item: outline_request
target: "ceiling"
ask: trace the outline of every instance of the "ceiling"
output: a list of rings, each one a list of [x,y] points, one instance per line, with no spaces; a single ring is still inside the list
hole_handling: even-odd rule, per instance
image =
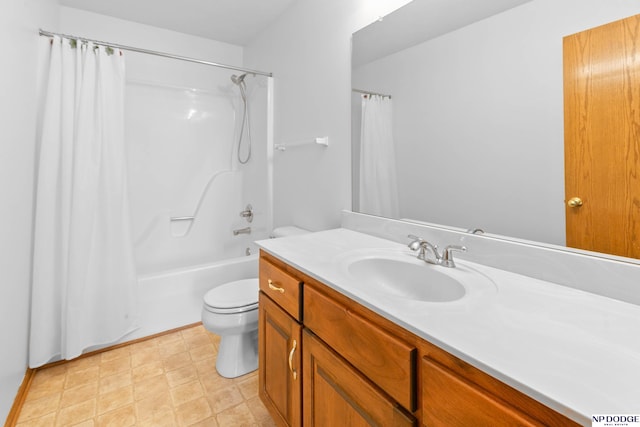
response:
[[[354,34],[352,64],[354,68],[423,42],[429,40],[531,1],[525,0],[414,0],[378,21],[360,30]]]
[[[244,46],[277,19],[296,0],[131,0],[60,0],[61,5],[89,11],[122,19],[238,45]]]

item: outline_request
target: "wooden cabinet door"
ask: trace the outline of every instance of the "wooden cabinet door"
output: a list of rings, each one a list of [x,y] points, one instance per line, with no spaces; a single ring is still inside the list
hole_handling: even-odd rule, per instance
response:
[[[631,17],[576,34],[564,38],[564,90],[565,168],[566,232],[567,246],[640,259],[640,135],[638,128],[640,121],[640,58],[637,53],[640,46],[640,15]]]
[[[301,366],[301,334],[302,326],[298,323],[262,292],[259,297],[259,395],[275,421],[280,426],[301,427],[301,395],[302,391]]]
[[[304,426],[309,427],[324,427],[347,426],[351,427],[368,426],[384,426],[395,427],[415,426],[416,420],[383,392],[369,381],[307,329],[303,333],[303,388],[304,402],[303,406]]]

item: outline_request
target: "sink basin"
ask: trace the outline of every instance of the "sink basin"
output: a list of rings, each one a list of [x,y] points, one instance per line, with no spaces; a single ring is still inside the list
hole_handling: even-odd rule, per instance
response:
[[[440,302],[452,301],[462,298],[465,294],[465,288],[459,281],[422,262],[422,265],[386,258],[369,258],[356,261],[349,265],[348,271],[351,275],[364,282],[373,290],[399,297],[423,301]]]
[[[385,297],[425,302],[438,303],[452,302],[489,289],[495,290],[495,284],[485,275],[458,261],[456,267],[450,268],[429,264],[417,259],[414,252],[386,250],[367,250],[349,254],[341,262],[343,271],[351,280],[349,284],[368,293],[375,293]]]

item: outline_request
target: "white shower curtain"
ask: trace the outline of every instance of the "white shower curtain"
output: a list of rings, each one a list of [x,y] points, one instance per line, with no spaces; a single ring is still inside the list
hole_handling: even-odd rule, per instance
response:
[[[399,210],[395,152],[392,130],[392,102],[390,97],[375,95],[362,95],[362,104],[361,136],[360,153],[360,173],[359,206],[360,212],[394,218],[399,218]]]
[[[124,133],[124,58],[121,52],[100,46],[55,37],[51,39],[42,38],[41,63],[45,74],[41,94],[37,188],[34,233],[34,254],[29,365],[34,368],[56,358],[69,359],[76,357],[89,347],[113,342],[137,327],[137,282],[130,231],[125,168]]]

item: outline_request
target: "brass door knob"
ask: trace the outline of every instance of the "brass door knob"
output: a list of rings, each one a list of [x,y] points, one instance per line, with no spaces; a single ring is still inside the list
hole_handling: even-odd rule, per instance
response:
[[[583,204],[583,202],[581,198],[577,197],[572,197],[572,198],[568,200],[567,205],[572,208],[576,208],[582,206]]]

